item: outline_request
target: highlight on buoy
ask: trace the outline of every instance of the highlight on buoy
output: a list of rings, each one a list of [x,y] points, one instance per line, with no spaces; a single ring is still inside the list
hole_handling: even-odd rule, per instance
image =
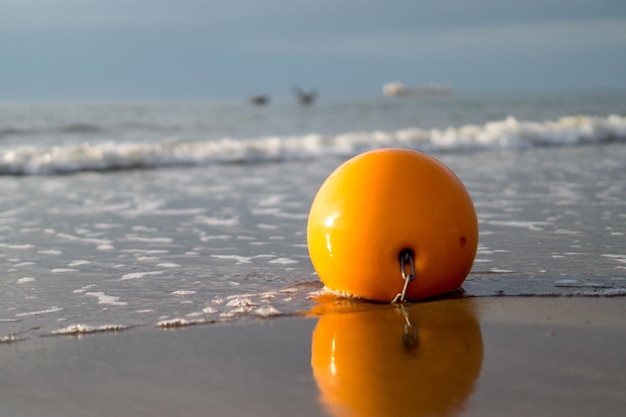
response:
[[[342,164],[326,179],[316,194],[310,210],[307,231],[307,238],[310,257],[318,276],[328,289],[339,294],[384,302],[426,299],[459,289],[472,267],[478,244],[478,223],[473,203],[464,185],[452,171],[436,159],[423,153],[406,149],[386,148],[363,153]]]

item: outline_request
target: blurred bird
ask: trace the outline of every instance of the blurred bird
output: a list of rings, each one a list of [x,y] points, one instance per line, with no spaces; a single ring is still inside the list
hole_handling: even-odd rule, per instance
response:
[[[264,105],[268,103],[270,99],[269,96],[265,95],[256,95],[258,96],[253,96],[248,99],[250,100],[248,100],[251,104],[260,106]]]
[[[298,87],[294,87],[294,92],[296,95],[301,105],[311,105],[317,98],[318,94],[316,91],[312,91],[306,92],[301,89]]]

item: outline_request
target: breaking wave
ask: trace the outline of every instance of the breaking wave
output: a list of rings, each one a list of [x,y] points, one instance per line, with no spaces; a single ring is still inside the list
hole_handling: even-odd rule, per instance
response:
[[[193,141],[170,138],[149,142],[101,142],[59,145],[55,146],[13,145],[0,148],[0,175],[47,175],[64,174],[83,171],[108,171],[124,169],[148,169],[177,166],[193,166],[211,164],[246,164],[300,160],[310,160],[330,156],[349,157],[367,150],[386,147],[399,147],[413,149],[429,153],[448,152],[462,153],[489,150],[515,150],[549,146],[597,145],[615,142],[621,143],[626,142],[626,116],[610,115],[606,117],[573,116],[540,122],[520,121],[513,117],[480,125],[469,125],[436,129],[409,128],[391,131],[357,131],[334,135],[312,134],[297,136],[269,136],[246,138],[224,138],[217,140]]]

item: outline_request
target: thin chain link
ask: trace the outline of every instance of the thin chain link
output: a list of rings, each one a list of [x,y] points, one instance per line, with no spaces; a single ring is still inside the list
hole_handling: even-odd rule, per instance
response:
[[[402,277],[404,281],[404,285],[401,293],[397,294],[392,301],[392,303],[402,303],[406,301],[406,294],[409,284],[415,277],[414,255],[412,250],[408,249],[405,249],[400,252],[399,256],[399,260],[401,272]],[[408,272],[406,271],[408,266]]]

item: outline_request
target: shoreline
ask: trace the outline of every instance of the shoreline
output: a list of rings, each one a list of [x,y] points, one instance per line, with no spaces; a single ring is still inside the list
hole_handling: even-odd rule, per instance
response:
[[[262,319],[239,323],[202,325],[171,329],[147,327],[124,332],[58,337],[42,337],[23,342],[0,345],[0,367],[3,377],[0,386],[0,412],[14,416],[94,416],[117,415],[154,416],[179,415],[263,416],[297,414],[302,416],[369,415],[374,411],[391,413],[385,398],[410,395],[411,401],[393,402],[395,415],[419,415],[427,410],[433,415],[493,416],[558,415],[581,416],[593,414],[618,417],[626,406],[626,378],[620,368],[626,343],[626,324],[621,319],[626,311],[626,297],[466,297],[407,304],[405,308],[333,299],[320,302],[308,317],[296,316]],[[405,380],[408,390],[380,396],[381,388],[390,386],[389,375]],[[407,348],[406,339],[408,323],[417,340]],[[358,396],[353,395],[353,381],[359,382]],[[430,386],[441,388],[424,398]],[[335,345],[331,356],[328,341],[333,338]],[[331,358],[336,373],[328,373]],[[370,366],[385,362],[385,370]]]

